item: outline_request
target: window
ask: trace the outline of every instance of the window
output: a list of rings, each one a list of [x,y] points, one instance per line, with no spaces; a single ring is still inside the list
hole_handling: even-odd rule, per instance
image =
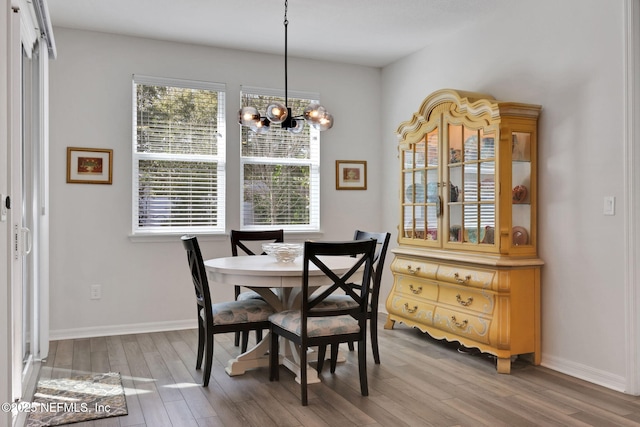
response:
[[[133,234],[176,234],[188,232],[211,233],[225,232],[225,86],[222,84],[137,76],[133,78],[134,121],[133,152]]]
[[[319,182],[319,131],[307,125],[301,133],[294,134],[282,129],[279,124],[272,124],[268,133],[258,134],[243,126],[241,132],[241,180],[243,184],[241,216],[241,225],[243,229],[260,229],[277,227],[292,231],[318,231],[320,227],[319,215],[320,209]],[[241,95],[241,106],[252,105],[264,112],[268,104],[275,100],[285,103],[282,93],[263,89],[243,87]],[[294,114],[301,113],[306,106],[313,101],[318,102],[318,95],[304,94],[298,92],[288,97],[288,103]]]

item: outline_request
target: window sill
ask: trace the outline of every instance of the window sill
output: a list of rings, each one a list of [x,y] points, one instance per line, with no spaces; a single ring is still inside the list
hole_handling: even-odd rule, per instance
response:
[[[146,243],[150,242],[157,243],[174,243],[180,240],[181,236],[188,234],[192,234],[197,236],[199,241],[224,241],[229,239],[229,233],[183,233],[146,233],[130,234],[128,237],[131,242],[138,243]],[[294,241],[302,241],[314,239],[321,239],[324,234],[322,231],[308,231],[300,230],[298,231],[285,231],[285,241],[289,240]]]
[[[138,243],[144,243],[148,242],[159,243],[172,242],[174,243],[180,240],[181,236],[191,234],[182,232],[184,233],[165,233],[131,234],[128,237],[131,242]],[[191,233],[197,236],[199,241],[217,241],[228,240],[228,234],[224,233],[215,234],[197,233]]]

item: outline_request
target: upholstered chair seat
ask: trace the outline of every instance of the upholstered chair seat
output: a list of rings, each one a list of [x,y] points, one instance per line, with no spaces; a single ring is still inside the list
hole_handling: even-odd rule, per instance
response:
[[[331,336],[337,334],[343,334],[358,333],[360,329],[358,321],[351,316],[346,315],[340,316],[318,317],[308,318],[307,325],[307,335],[310,337]],[[273,314],[267,318],[272,324],[297,335],[301,335],[301,314],[299,310],[289,310]]]
[[[248,299],[248,300],[224,302],[212,304],[212,314],[214,326],[244,323],[259,322],[267,321],[270,315],[274,314],[274,309],[263,300],[259,299]],[[203,307],[199,313],[204,320],[205,311]]]

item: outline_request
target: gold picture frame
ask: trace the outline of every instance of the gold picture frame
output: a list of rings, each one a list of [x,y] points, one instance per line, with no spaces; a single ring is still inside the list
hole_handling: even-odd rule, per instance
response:
[[[112,184],[113,154],[113,149],[107,149],[71,147],[67,147],[67,183],[102,184]]]
[[[367,161],[351,160],[336,160],[336,190],[367,190]]]

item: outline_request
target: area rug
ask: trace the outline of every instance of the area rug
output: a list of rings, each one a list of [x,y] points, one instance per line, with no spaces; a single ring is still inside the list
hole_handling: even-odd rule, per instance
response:
[[[39,379],[37,386],[29,411],[26,427],[38,427],[57,426],[98,419],[126,415],[128,413],[124,391],[119,372],[106,373],[77,376],[69,378],[49,379]]]

